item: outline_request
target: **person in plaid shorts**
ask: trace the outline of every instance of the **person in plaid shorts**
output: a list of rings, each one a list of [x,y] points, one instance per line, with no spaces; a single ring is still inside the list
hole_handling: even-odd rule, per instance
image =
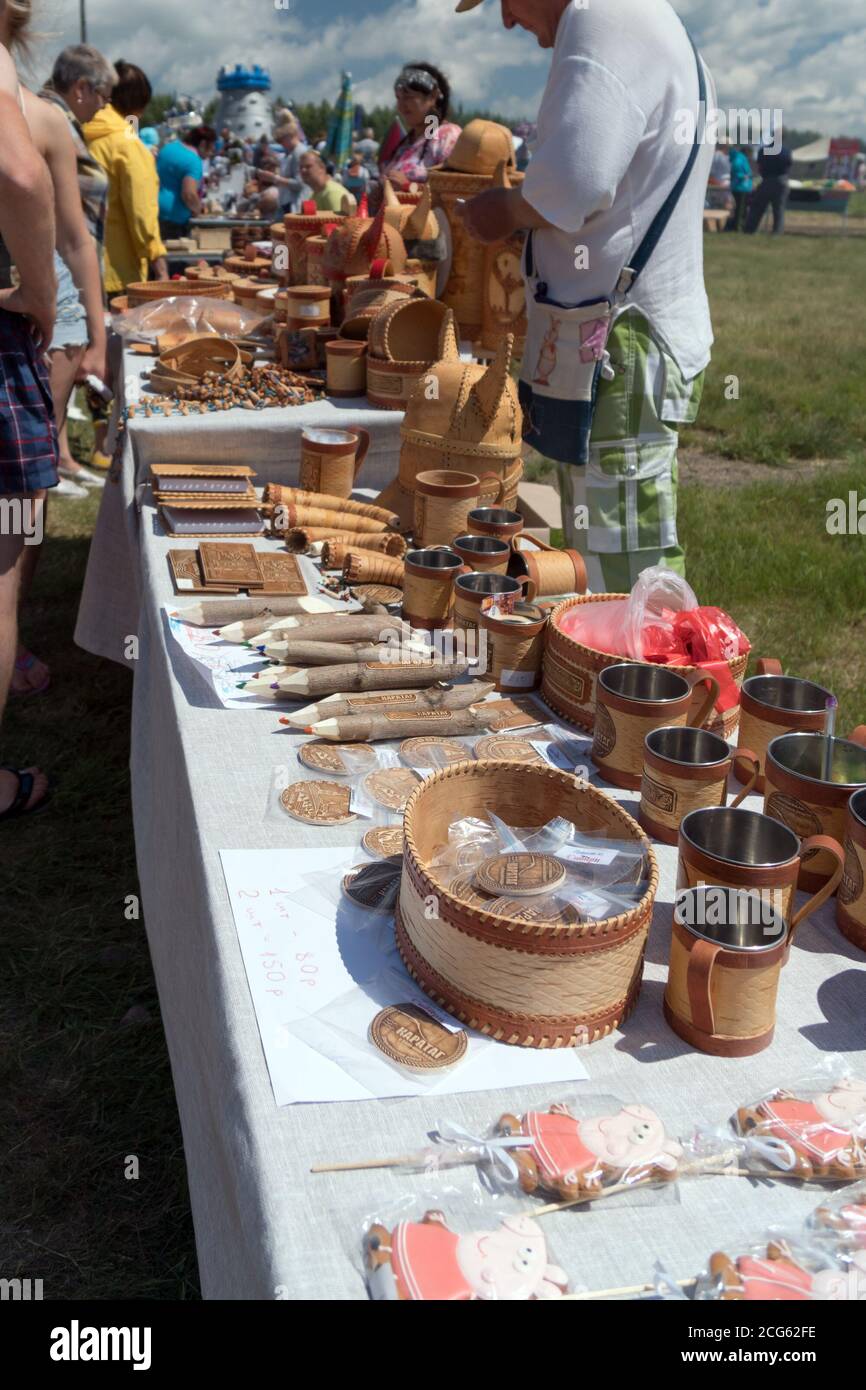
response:
[[[18,285],[0,288],[0,720],[4,711],[16,658],[18,599],[26,546],[41,540],[41,511],[46,489],[57,485],[58,446],[50,389],[43,354],[52,337],[55,304],[53,195],[47,168],[32,143],[26,122],[15,67],[6,49],[0,45],[0,235],[6,259],[17,267]],[[36,767],[0,766],[0,822],[40,809],[48,798],[48,778]]]

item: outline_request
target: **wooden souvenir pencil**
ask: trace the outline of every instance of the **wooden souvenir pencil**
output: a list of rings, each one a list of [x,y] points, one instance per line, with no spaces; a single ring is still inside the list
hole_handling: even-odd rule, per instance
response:
[[[275,694],[282,698],[312,699],[338,692],[386,690],[407,687],[425,687],[440,681],[454,680],[465,673],[469,664],[466,658],[448,663],[419,662],[389,666],[379,663],[344,665],[294,670],[290,668],[260,672],[250,680],[238,685],[248,693]]]
[[[317,615],[334,611],[329,603],[315,597],[275,597],[266,602],[253,596],[245,599],[206,600],[192,605],[175,607],[170,611],[192,626],[222,628],[228,624],[253,620],[259,624],[256,630],[260,631],[267,627],[270,619],[299,615]]]
[[[338,693],[283,717],[280,722],[301,729],[327,719],[380,713],[385,710],[400,710],[409,718],[414,714],[450,710],[461,710],[483,700],[495,688],[493,682],[476,681],[459,686],[413,690],[404,689],[381,693],[349,695]]]
[[[367,642],[395,641],[402,635],[409,635],[409,626],[387,615],[331,613],[313,622],[301,624],[296,628],[281,624],[278,629],[264,629],[268,633],[278,631],[280,635],[275,640],[289,640],[289,634],[305,641],[348,642],[356,641]],[[260,646],[264,644],[250,640],[250,646]]]
[[[348,663],[388,663],[397,658],[415,656],[419,659],[432,659],[435,653],[428,643],[400,641],[398,645],[355,642],[347,643],[292,640],[288,641],[277,641],[264,647],[263,654],[271,661],[298,667],[327,666]]]
[[[414,718],[398,709],[367,716],[332,717],[307,726],[303,731],[325,740],[360,742],[433,736],[465,737],[485,733],[489,726],[489,717],[467,710],[459,711],[442,710]],[[473,754],[467,748],[466,757],[471,760]]]

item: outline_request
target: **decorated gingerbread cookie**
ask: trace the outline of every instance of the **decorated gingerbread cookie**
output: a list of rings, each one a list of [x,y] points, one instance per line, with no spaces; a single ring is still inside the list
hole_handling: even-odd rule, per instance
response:
[[[765,1142],[767,1166],[797,1170],[804,1179],[827,1178],[849,1181],[866,1176],[866,1082],[855,1078],[844,1078],[831,1089],[806,1100],[781,1089],[754,1105],[738,1109],[734,1123],[739,1133],[755,1141],[754,1150],[759,1155]]]
[[[427,1210],[421,1222],[401,1222],[390,1232],[384,1225],[372,1225],[365,1237],[364,1250],[370,1296],[378,1301],[530,1301],[559,1298],[568,1288],[566,1273],[548,1262],[546,1239],[537,1223],[525,1216],[504,1217],[497,1230],[456,1234],[447,1225],[443,1212]]]
[[[866,1299],[866,1253],[858,1253],[847,1268],[841,1266],[811,1270],[804,1266],[783,1240],[768,1244],[766,1258],[747,1256],[734,1259],[719,1251],[710,1258],[710,1273],[720,1284],[719,1298],[724,1301],[859,1301]]]
[[[527,1136],[532,1142],[526,1147],[513,1149],[523,1191],[533,1193],[540,1189],[566,1200],[597,1191],[618,1181],[654,1179],[664,1181],[675,1179],[683,1147],[666,1134],[661,1119],[646,1105],[634,1104],[623,1107],[617,1114],[578,1119],[563,1105],[555,1105],[547,1112],[528,1111],[521,1120],[511,1115],[502,1115],[497,1126],[499,1134]]]
[[[831,1234],[847,1247],[866,1249],[866,1183],[862,1183],[854,1190],[846,1189],[835,1197],[831,1197],[814,1212],[811,1223],[819,1232]]]

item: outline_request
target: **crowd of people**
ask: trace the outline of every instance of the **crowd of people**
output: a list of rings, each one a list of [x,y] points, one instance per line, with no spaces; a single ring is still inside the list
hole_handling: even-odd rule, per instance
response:
[[[744,232],[751,235],[758,231],[768,209],[772,209],[772,234],[779,237],[784,233],[786,209],[790,193],[790,174],[793,164],[793,154],[784,144],[777,150],[763,147],[759,152],[753,169],[752,154],[749,146],[721,144],[716,147],[711,169],[709,187],[710,199],[719,195],[730,208],[730,215],[724,229],[728,232]],[[754,175],[755,170],[760,177],[756,186]]]

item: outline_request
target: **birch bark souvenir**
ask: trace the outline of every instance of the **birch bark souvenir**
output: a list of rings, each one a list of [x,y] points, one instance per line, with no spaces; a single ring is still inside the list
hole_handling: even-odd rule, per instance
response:
[[[326,212],[318,212],[311,214],[288,214],[284,216],[285,238],[288,254],[288,269],[284,278],[287,285],[307,284],[306,275],[307,271],[306,250],[307,241],[312,236],[321,236],[328,227],[338,224],[342,219],[342,214]]]
[[[502,508],[493,508],[481,507],[470,512],[467,519],[468,528],[472,534],[485,535],[510,542],[524,529],[524,518],[518,513]]]
[[[458,205],[493,187],[501,167],[513,171],[515,162],[512,133],[505,127],[489,121],[474,120],[464,128],[447,163],[442,167],[431,169],[428,180],[434,209],[441,208],[447,218],[451,241],[451,259],[447,282],[439,297],[452,309],[459,324],[461,337],[474,341],[481,338],[484,326],[485,246],[470,235],[462,219],[456,211]]]
[[[381,408],[405,410],[409,398],[419,381],[433,365],[438,356],[440,335],[448,310],[437,301],[428,299],[407,299],[403,297],[381,311],[371,320],[368,337],[367,388],[370,401]]]
[[[398,512],[406,530],[412,525],[417,474],[433,470],[452,470],[479,475],[494,474],[501,487],[501,506],[514,510],[522,471],[522,417],[515,385],[510,374],[512,340],[505,339],[494,361],[487,367],[461,361],[452,317],[444,321],[439,344],[439,359],[419,381],[408,400],[401,430],[401,451],[398,477],[377,499],[380,504]],[[483,500],[493,506],[495,493]]]
[[[371,537],[346,536],[322,542],[321,563],[323,570],[342,570],[349,552],[354,549],[367,549],[398,559],[405,558],[407,547],[404,537],[394,534]],[[370,544],[365,544],[365,540],[369,540]]]
[[[365,342],[357,342],[337,337],[326,345],[327,377],[327,394],[338,399],[363,397],[367,392],[367,346]]]
[[[641,984],[644,951],[659,876],[652,848],[634,821],[609,797],[546,764],[514,764],[482,761],[449,767],[426,780],[409,801],[404,818],[404,870],[396,922],[397,944],[407,968],[423,990],[463,1023],[504,1043],[530,1047],[565,1047],[598,1040],[620,1025],[636,1003]],[[491,807],[510,826],[541,826],[559,814],[580,828],[639,845],[647,857],[649,879],[641,898],[629,911],[600,922],[573,920],[564,925],[542,919],[526,921],[496,915],[454,897],[430,866],[438,846],[445,843],[458,806],[460,816],[484,818]]]
[[[392,585],[402,590],[404,582],[404,565],[403,561],[358,550],[350,550],[345,557],[343,567],[343,576],[348,584],[369,583]]]
[[[415,291],[411,285],[391,279],[373,279],[363,278],[360,282],[360,287],[347,294],[345,311],[340,330],[341,337],[355,341],[368,341],[371,324],[385,309],[413,298]]]
[[[493,537],[466,534],[456,536],[452,543],[453,550],[461,559],[468,570],[478,573],[506,575],[511,554],[510,544]]]
[[[544,661],[542,696],[551,707],[567,721],[589,732],[594,728],[598,674],[607,667],[622,663],[623,656],[600,651],[570,637],[561,627],[564,618],[582,605],[612,602],[627,603],[629,596],[624,594],[597,594],[565,600],[554,609],[548,631]],[[723,713],[712,710],[704,726],[731,742],[738,730],[740,707],[738,703]],[[742,685],[749,658],[743,654],[729,661],[727,667],[732,682],[739,689]],[[665,669],[673,671],[693,683],[706,673],[697,667],[669,665]],[[703,700],[703,691],[697,688],[692,696],[695,704]]]
[[[459,574],[455,580],[455,627],[459,630],[480,632],[483,609],[494,601],[512,605],[519,599],[524,597],[526,592],[524,585],[506,575],[472,572]],[[490,670],[491,655],[488,643],[487,662]]]
[[[394,690],[381,694],[344,695],[336,694],[286,717],[285,723],[301,729],[324,722],[374,718],[387,711],[396,713],[408,719],[419,719],[426,726],[439,714],[466,710],[475,702],[483,700],[493,689],[492,683],[475,680],[461,685],[452,687],[444,686],[418,690]]]
[[[697,708],[693,708],[693,687],[689,681],[667,667],[640,663],[619,663],[600,672],[597,684],[597,699],[592,757],[600,776],[612,785],[635,790],[641,787],[645,737],[655,729],[690,724],[700,726],[714,707],[719,693],[718,681],[711,677],[701,677],[697,684],[704,685],[703,698]]]
[[[431,187],[426,183],[411,204],[401,201],[387,177],[383,182],[383,204],[385,220],[400,232],[407,250],[407,265],[418,264],[425,292],[436,299],[440,277],[444,290],[447,266],[449,237],[444,211],[433,209]]]
[[[736,764],[749,769],[751,778],[731,803],[732,808],[737,808],[756,786],[760,764],[756,754],[742,745],[733,753],[726,741],[704,729],[679,726],[659,728],[647,734],[644,748],[639,821],[649,835],[668,844],[676,844],[680,824],[684,816],[696,809],[727,805],[729,775]],[[739,779],[745,781],[745,771]]]
[[[226,293],[225,286],[219,281],[210,282],[180,278],[169,282],[163,281],[136,282],[128,285],[125,292],[129,309],[160,299],[193,296],[212,298],[224,298]]]
[[[287,531],[278,531],[284,538],[287,550],[295,554],[314,554],[317,546],[323,546],[329,543],[342,548],[341,567],[350,551],[371,551],[377,554],[400,557],[405,553],[405,544],[397,533],[375,533],[340,530],[333,524],[328,526],[312,526],[290,527]],[[351,521],[351,517],[343,520]]]
[[[852,794],[866,784],[866,725],[853,730],[851,739],[829,738],[817,733],[795,733],[783,735],[773,740],[767,750],[765,766],[765,814],[781,821],[797,835],[805,837],[831,837],[834,844],[845,836],[848,803]],[[803,857],[799,883],[801,889],[814,892],[829,880],[836,886],[839,880],[834,851],[815,845]]]
[[[452,627],[454,611],[454,579],[463,570],[460,558],[446,548],[409,550],[405,559],[402,612],[404,620],[413,627],[428,630],[439,630]]]
[[[546,631],[549,615],[532,603],[516,603],[510,606],[481,609],[480,627],[486,638],[487,669],[494,679],[496,691],[505,694],[518,693],[539,688],[540,684]]]
[[[314,700],[327,695],[346,692],[383,691],[415,687],[421,688],[456,679],[467,672],[468,664],[463,658],[449,662],[437,661],[433,662],[419,661],[389,664],[375,662],[312,668],[308,670],[289,668],[269,668],[255,677],[238,685],[249,693],[270,694],[275,697]]]
[[[737,894],[725,894],[715,887],[703,887],[678,894],[674,913],[668,978],[664,1001],[664,1017],[673,1031],[691,1046],[710,1055],[729,1057],[751,1056],[767,1047],[773,1039],[776,1017],[776,1002],[780,974],[788,954],[788,927],[784,916],[765,907],[762,912],[752,912],[753,902]]]
[[[525,242],[525,232],[519,231],[512,234],[509,239],[484,247],[482,326],[480,337],[481,346],[491,352],[495,352],[505,334],[513,334],[515,341],[515,356],[519,358],[523,356],[527,327],[526,304],[526,287],[522,264]],[[513,184],[506,163],[501,162],[493,179],[493,187],[511,188]]]
[[[302,434],[300,485],[302,490],[349,499],[370,446],[370,434],[363,428],[344,430],[317,428],[306,428]],[[341,526],[341,530],[372,531],[373,525]],[[278,505],[303,506],[300,502],[285,503],[281,497]],[[370,520],[366,513],[356,512],[360,518]],[[339,507],[341,513],[348,516],[348,509]]]
[[[354,513],[327,510],[310,506],[289,504],[282,508],[283,519],[289,528],[298,527],[324,528],[331,527],[333,531],[354,531],[359,534],[380,535],[387,534],[383,523]],[[349,455],[352,465],[356,462],[354,456]]]
[[[501,490],[502,485],[492,473],[479,478],[476,474],[459,472],[451,468],[418,473],[415,482],[414,533],[416,545],[423,547],[442,545],[449,546],[454,537],[465,531],[467,512],[477,506],[483,487]]]
[[[275,484],[267,484],[264,491],[264,502],[271,505],[306,505],[322,508],[329,511],[339,511],[350,513],[380,521],[388,528],[395,529],[399,526],[399,519],[396,514],[370,503],[362,502],[351,498]]]
[[[377,261],[389,261],[397,273],[403,272],[408,255],[402,237],[396,229],[386,223],[383,209],[375,219],[352,217],[344,219],[328,238],[323,260],[323,268],[329,284],[342,287],[349,276],[369,275],[371,266]],[[308,259],[311,246],[308,242]]]
[[[680,826],[678,838],[679,854],[677,888],[683,890],[707,884],[743,890],[780,913],[789,925],[789,941],[798,926],[830,898],[842,876],[844,857],[841,845],[827,836],[813,836],[801,841],[794,832],[778,820],[745,808],[717,807],[696,810],[685,816]],[[794,911],[795,895],[803,859],[817,850],[827,854],[835,864],[835,872],[798,911]]]
[[[757,664],[758,673],[744,682],[740,697],[740,742],[757,753],[761,770],[756,789],[762,793],[765,789],[764,764],[767,746],[775,738],[786,732],[819,732],[823,731],[827,700],[833,698],[832,692],[810,681],[784,676],[780,664],[773,659],[760,659]],[[735,767],[735,775],[741,778],[741,770]]]
[[[331,283],[325,268],[325,260],[328,244],[328,237],[324,235],[315,235],[307,238],[305,242],[305,282],[310,285],[319,285],[331,288]]]
[[[569,549],[558,549],[535,537],[528,538],[518,534],[513,537],[509,573],[518,578],[526,576],[533,582],[537,597],[559,596],[565,594],[584,594],[588,586],[586,568],[582,557],[577,551]]]
[[[837,904],[837,922],[841,931],[850,942],[861,950],[866,952],[866,788],[852,794],[848,804],[845,842],[845,861],[843,877],[838,889]]]
[[[287,289],[281,292],[285,309],[285,326],[291,332],[312,328],[323,328],[331,326],[331,296],[329,288],[317,285],[299,285]]]

